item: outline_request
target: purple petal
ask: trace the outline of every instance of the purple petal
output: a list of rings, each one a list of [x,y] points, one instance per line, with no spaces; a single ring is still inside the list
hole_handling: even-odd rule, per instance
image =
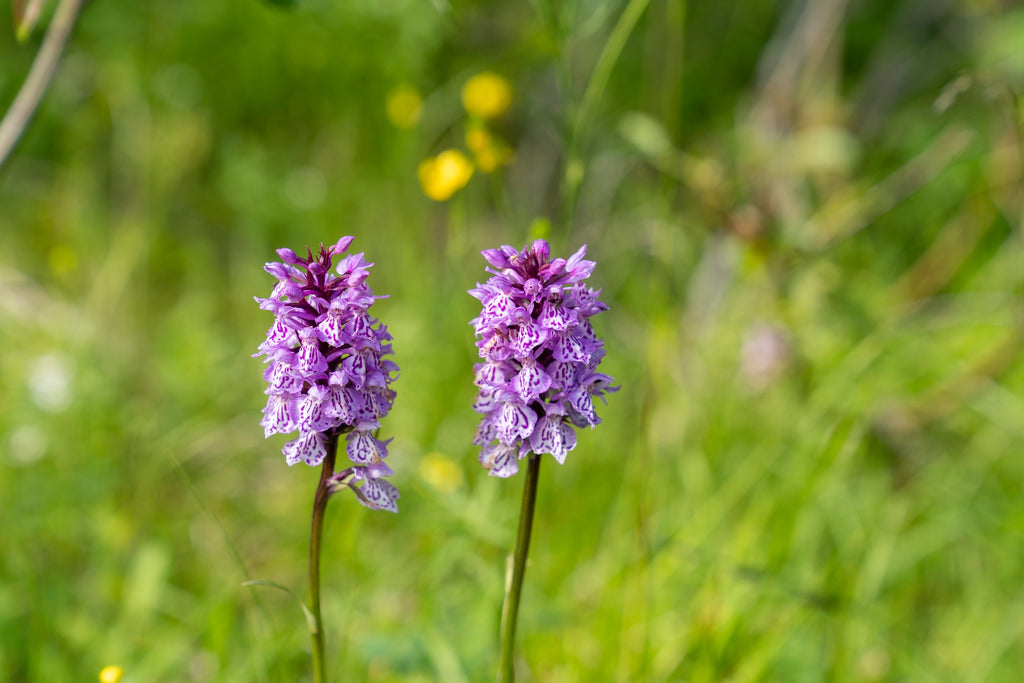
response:
[[[576,324],[576,316],[575,312],[567,309],[558,302],[545,301],[542,307],[540,316],[538,318],[538,324],[546,328],[559,331],[564,331]]]
[[[511,266],[506,255],[499,249],[489,249],[481,252],[481,253],[487,262],[496,269],[502,270]]]
[[[530,440],[532,450],[539,454],[551,454],[559,464],[563,464],[567,453],[576,447],[576,438],[575,431],[558,416],[546,416],[538,421],[537,429],[533,433]]]
[[[349,356],[342,361],[342,368],[345,373],[351,380],[353,385],[361,389],[364,387],[366,379],[366,361],[362,354],[354,354]]]
[[[275,252],[287,263],[294,266],[302,262],[292,249],[282,248]]]
[[[529,437],[537,421],[537,414],[527,406],[514,402],[507,402],[503,406],[498,416],[496,427],[499,440],[506,445],[510,445],[518,438],[525,438]]]
[[[271,343],[290,347],[295,345],[299,342],[294,330],[287,325],[284,319],[280,316],[275,318],[275,322],[268,331],[267,336],[267,341]]]
[[[485,341],[482,340],[476,344],[480,347],[480,356],[492,361],[497,362],[508,360],[512,355],[512,350],[507,337],[500,333],[495,333]]]
[[[550,257],[550,245],[546,240],[538,239],[534,241],[529,250],[531,254],[533,254],[538,263],[546,263]]]
[[[357,422],[361,421],[375,423],[379,413],[379,408],[375,397],[371,391],[351,390],[360,398],[352,411],[353,422]]]
[[[355,415],[360,409],[362,402],[361,394],[353,388],[332,386],[323,412],[329,417],[338,419],[347,424],[355,423]]]
[[[371,479],[364,484],[360,490],[365,501],[359,499],[363,504],[372,509],[383,510],[389,511],[394,513],[398,512],[397,500],[401,497],[396,487],[383,479]]]
[[[570,390],[576,387],[577,383],[578,364],[571,362],[554,361],[547,366],[547,372],[553,381],[553,385],[564,390]]]
[[[377,442],[369,432],[358,432],[351,432],[347,437],[347,441],[346,452],[349,458],[353,463],[361,465],[369,465],[380,461],[381,457],[378,449]]]
[[[552,378],[538,366],[536,362],[528,358],[523,364],[522,368],[513,381],[513,386],[524,403],[528,404],[538,399],[540,395],[549,389],[552,383]]]
[[[477,396],[473,404],[473,410],[479,414],[488,415],[492,413],[497,405],[497,402],[493,395],[490,391],[482,391]]]
[[[490,325],[502,323],[507,320],[512,312],[516,307],[514,302],[508,295],[503,292],[499,292],[490,298],[485,305],[483,311],[483,317]]]
[[[325,409],[325,399],[328,393],[326,388],[321,388],[314,385],[299,406],[299,429],[305,432],[321,432],[333,427],[334,421],[331,416],[327,415]]]
[[[345,340],[343,335],[341,318],[342,314],[342,307],[339,301],[334,301],[331,305],[326,316],[317,328],[323,340],[332,346],[337,348],[342,346]]]
[[[299,332],[300,339],[302,344],[297,356],[298,363],[297,365],[299,372],[306,375],[326,371],[328,366],[326,360],[319,349],[319,340],[316,328],[305,328]]]
[[[508,382],[511,374],[511,369],[508,363],[500,362],[501,363],[487,362],[489,363],[478,364],[475,368],[475,375],[474,384],[481,387],[488,386],[502,386]]]
[[[361,391],[353,389],[352,391],[358,395],[360,400],[359,405],[355,406],[351,413],[354,419],[377,423],[380,418],[386,416],[392,407],[395,394],[393,390],[380,387],[370,387]]]
[[[286,434],[294,431],[298,428],[297,419],[296,400],[294,396],[285,394],[270,395],[267,405],[264,410],[264,416],[260,423],[265,429],[265,438],[275,433],[281,433]]]
[[[569,401],[572,408],[592,427],[600,423],[600,420],[595,413],[590,393],[583,387],[572,392],[569,396]]]
[[[320,434],[316,432],[301,433],[299,438],[287,443],[283,448],[283,452],[286,456],[287,464],[291,466],[301,461],[311,466],[318,466],[326,456],[326,451]]]
[[[511,477],[518,472],[518,466],[515,447],[498,444],[491,444],[483,448],[479,457],[481,464],[488,470],[490,475],[503,478]]]
[[[565,269],[570,275],[568,282],[576,282],[588,278],[591,274],[596,264],[595,262],[582,259],[586,252],[586,246],[585,244],[566,261]]]
[[[548,336],[547,330],[540,326],[530,323],[525,323],[512,331],[511,348],[513,355],[520,359],[529,356],[531,351],[537,346],[545,342]]]
[[[346,324],[346,331],[353,339],[366,338],[370,338],[372,334],[371,322],[367,313],[360,309],[356,309],[353,313],[352,317]]]
[[[295,375],[293,367],[289,364],[284,362],[274,362],[270,368],[270,374],[265,378],[269,381],[268,393],[273,393],[277,394],[288,393],[294,394],[300,392],[304,383],[303,379]]]
[[[341,238],[330,248],[329,253],[334,256],[344,253],[355,238],[352,236],[345,236]]]
[[[496,429],[494,425],[495,420],[490,417],[486,417],[481,422],[476,431],[472,442],[474,445],[483,446],[493,441],[496,437]]]
[[[552,349],[554,358],[559,361],[567,362],[588,363],[590,356],[586,351],[582,342],[579,337],[571,333],[564,333],[557,336]]]

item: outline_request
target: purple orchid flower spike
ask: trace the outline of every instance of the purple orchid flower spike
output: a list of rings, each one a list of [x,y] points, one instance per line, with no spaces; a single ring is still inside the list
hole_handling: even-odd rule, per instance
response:
[[[397,512],[397,490],[389,482],[376,480],[392,472],[382,462],[388,456],[387,443],[374,437],[382,419],[391,409],[396,393],[389,387],[399,366],[384,357],[392,354],[390,333],[367,312],[377,297],[366,284],[369,266],[361,254],[344,256],[332,273],[332,261],[347,250],[354,238],[345,236],[335,244],[301,256],[284,247],[277,252],[283,262],[266,263],[265,270],[278,280],[269,298],[256,298],[261,308],[273,312],[276,317],[256,355],[265,357],[268,401],[261,422],[266,434],[299,432],[298,437],[282,447],[288,464],[321,465],[343,435],[360,447],[345,449],[353,466],[330,475],[332,488],[346,486],[357,492],[357,500],[369,507]],[[362,495],[356,483],[362,482]]]
[[[550,259],[550,247],[545,240],[537,240],[521,252],[509,246],[482,251],[492,277],[468,292],[482,303],[482,313],[472,321],[482,362],[475,366],[475,384],[481,389],[473,408],[483,415],[474,443],[483,447],[479,460],[492,476],[508,477],[518,473],[517,461],[531,453],[552,455],[560,464],[576,445],[575,427],[594,426],[601,422],[594,410],[592,397],[619,390],[609,376],[595,372],[604,354],[603,342],[595,333],[588,318],[608,308],[598,298],[599,293],[584,286],[596,263],[584,259],[586,245],[567,259]]]
[[[516,625],[529,546],[541,457],[548,453],[561,465],[577,444],[575,428],[600,424],[592,397],[616,391],[611,377],[596,370],[605,353],[602,342],[589,322],[590,317],[608,308],[598,299],[599,293],[584,286],[596,263],[584,259],[586,245],[567,259],[551,259],[550,248],[545,240],[537,240],[521,252],[508,245],[482,252],[492,277],[468,292],[482,303],[482,313],[472,321],[482,362],[475,365],[475,383],[480,389],[473,409],[483,416],[473,442],[482,448],[478,459],[493,477],[508,478],[518,473],[520,460],[528,456],[517,543],[501,616],[501,660],[498,683],[515,683],[514,652]]]
[[[390,412],[396,395],[390,386],[399,367],[385,356],[392,355],[391,334],[367,312],[377,298],[366,284],[370,266],[361,253],[342,257],[332,273],[333,260],[346,252],[354,238],[345,236],[329,247],[321,245],[317,254],[308,249],[304,257],[285,247],[276,251],[283,262],[266,263],[265,270],[277,280],[269,298],[255,298],[261,309],[274,313],[274,321],[254,357],[264,356],[268,398],[261,422],[266,436],[298,432],[298,436],[282,448],[289,466],[301,462],[321,469],[312,509],[309,562],[309,599],[307,619],[312,645],[313,680],[317,683],[327,682],[325,638],[320,603],[320,555],[326,505],[331,496],[342,489],[351,490],[361,504],[371,509],[398,512],[399,491],[386,478],[394,474],[386,462],[390,440],[379,440],[380,420]],[[342,436],[349,466],[336,471],[335,465]],[[258,586],[266,582],[247,582]]]

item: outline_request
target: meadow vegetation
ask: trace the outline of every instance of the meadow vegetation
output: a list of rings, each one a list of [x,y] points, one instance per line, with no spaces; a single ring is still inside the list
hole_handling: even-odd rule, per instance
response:
[[[401,513],[374,512],[341,495],[328,507],[323,552],[323,612],[333,681],[493,681],[506,559],[514,542],[522,479],[492,479],[476,462],[472,319],[480,307],[465,291],[486,278],[480,250],[545,236],[563,257],[585,242],[608,310],[593,320],[608,350],[602,368],[622,385],[561,467],[545,455],[519,626],[520,680],[548,682],[879,681],[1017,681],[1024,668],[1024,465],[1020,445],[1024,432],[1024,113],[1024,9],[1001,0],[821,0],[448,2],[301,0],[291,9],[256,0],[112,2],[86,4],[49,93],[0,176],[0,680],[55,683],[94,680],[106,665],[124,667],[124,681],[309,681],[309,640],[301,610],[284,593],[241,585],[251,579],[274,581],[303,594],[315,469],[285,465],[280,434],[264,441],[262,361],[251,357],[273,318],[253,302],[274,284],[262,268],[280,246],[298,250],[350,234],[371,263],[377,314],[394,334],[397,404],[385,422]],[[13,100],[41,37],[20,44],[0,25],[0,108]],[[466,114],[462,86],[477,73],[496,74],[510,86],[508,108],[497,116]]]

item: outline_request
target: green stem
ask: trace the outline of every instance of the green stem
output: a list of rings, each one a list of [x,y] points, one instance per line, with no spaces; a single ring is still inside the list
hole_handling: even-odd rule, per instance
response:
[[[322,528],[326,506],[331,493],[328,482],[334,472],[338,438],[337,434],[329,439],[326,445],[327,454],[323,462],[320,479],[316,490],[313,507],[311,529],[309,564],[309,607],[313,617],[310,623],[314,679],[315,683],[326,683],[325,647],[320,604],[320,563]]]
[[[530,453],[523,495],[513,570],[511,580],[507,585],[501,620],[501,666],[498,679],[499,683],[513,683],[515,679],[514,662],[515,636],[517,617],[531,534],[540,464],[540,456],[535,453]]]

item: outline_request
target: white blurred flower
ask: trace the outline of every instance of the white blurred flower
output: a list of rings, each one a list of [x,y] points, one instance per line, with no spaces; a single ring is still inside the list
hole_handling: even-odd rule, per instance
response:
[[[48,438],[46,433],[40,428],[34,425],[22,425],[15,428],[9,435],[7,446],[8,457],[13,464],[24,466],[32,465],[42,459],[48,447]]]
[[[28,381],[28,389],[31,400],[41,409],[47,412],[56,413],[63,411],[70,405],[72,398],[71,376],[67,361],[61,356],[54,354],[47,354],[38,358],[30,371]]]

